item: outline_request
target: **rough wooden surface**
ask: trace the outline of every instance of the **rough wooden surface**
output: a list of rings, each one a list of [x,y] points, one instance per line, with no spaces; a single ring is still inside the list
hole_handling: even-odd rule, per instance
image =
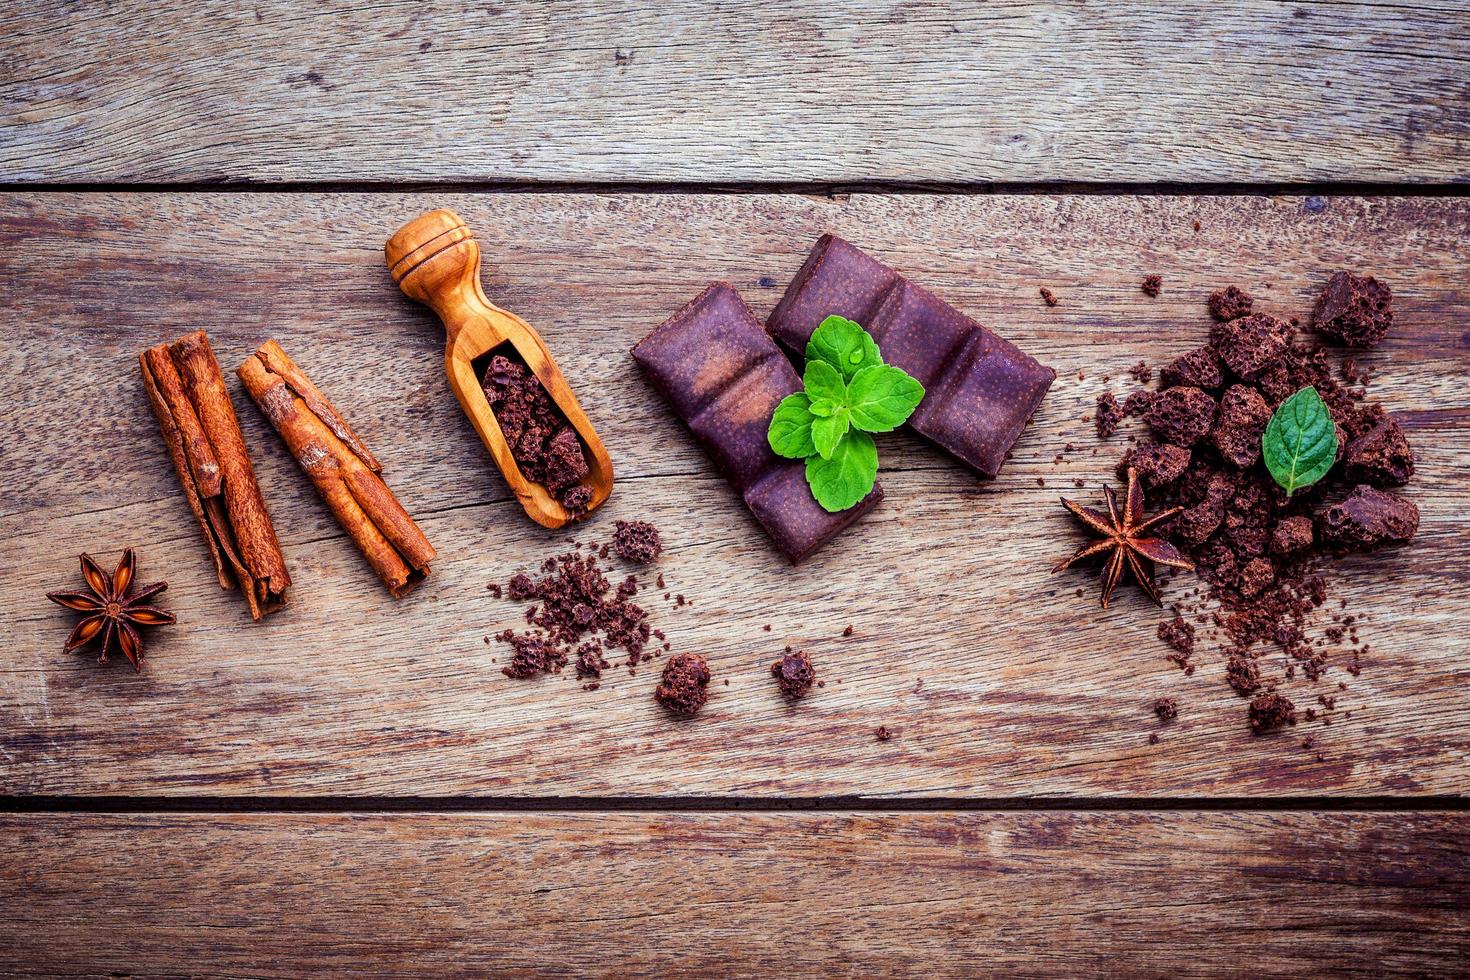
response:
[[[420,180],[697,181],[1463,181],[1470,178],[1470,37],[1466,3],[1209,2],[1116,4],[881,2],[583,4],[551,3],[430,4],[406,0],[352,6],[268,0],[230,7],[172,0],[137,7],[49,1],[6,5],[0,18],[0,174],[12,181]]]
[[[1055,813],[699,814],[19,815],[0,818],[7,849],[0,862],[0,971],[272,976],[441,974],[761,976],[856,975],[969,977],[977,974],[1195,976],[1455,973],[1470,956],[1470,831],[1462,817],[1442,814]]]
[[[1140,796],[1463,793],[1470,785],[1467,465],[1470,461],[1466,260],[1470,202],[1438,199],[894,196],[299,195],[223,194],[25,194],[0,197],[1,421],[0,605],[7,610],[0,667],[0,791],[10,794],[267,794]],[[1125,394],[1124,369],[1199,345],[1209,288],[1237,281],[1281,314],[1303,313],[1333,268],[1377,271],[1393,284],[1399,320],[1387,344],[1369,357],[1374,393],[1407,424],[1421,465],[1409,489],[1424,518],[1411,549],[1342,564],[1331,588],[1367,619],[1363,675],[1287,682],[1292,697],[1338,694],[1334,723],[1253,739],[1215,648],[1203,648],[1193,678],[1170,667],[1153,632],[1160,615],[1131,589],[1104,615],[1088,573],[1046,574],[1080,539],[1055,494],[1095,494],[1126,442],[1119,435],[1096,456],[1087,414],[1103,382]],[[829,229],[865,245],[1058,369],[1059,380],[1001,479],[982,486],[927,446],[898,435],[881,443],[887,500],[873,515],[799,570],[780,561],[723,481],[637,374],[627,348],[712,278],[730,278],[765,316],[817,234]],[[406,218],[435,204],[455,207],[480,233],[491,296],[541,330],[615,458],[619,485],[581,539],[606,538],[615,519],[650,518],[662,526],[668,551],[659,568],[692,605],[676,611],[656,592],[644,596],[676,648],[709,654],[716,678],[712,703],[693,723],[672,723],[651,700],[654,672],[614,673],[593,693],[566,677],[519,683],[503,677],[482,637],[519,620],[520,606],[490,598],[484,587],[561,549],[566,536],[536,528],[513,503],[445,385],[438,323],[398,293],[380,259],[383,239]],[[403,603],[390,600],[239,388],[231,386],[296,586],[292,607],[259,626],[216,584],[146,405],[133,358],[142,347],[203,325],[227,368],[275,335],[380,455],[386,478],[440,552],[433,579]],[[108,564],[125,545],[138,546],[143,580],[167,577],[179,627],[153,632],[143,675],[60,651],[72,617],[41,597],[74,581],[76,553],[87,549]],[[810,649],[828,686],[797,707],[782,702],[764,669],[787,642]],[[1155,696],[1178,697],[1180,720],[1161,730],[1149,709]],[[1164,276],[1164,295],[1150,301],[1137,287],[1145,272]],[[1040,283],[1056,289],[1062,305],[1047,310],[1035,294]],[[892,742],[874,740],[880,724],[900,731]]]

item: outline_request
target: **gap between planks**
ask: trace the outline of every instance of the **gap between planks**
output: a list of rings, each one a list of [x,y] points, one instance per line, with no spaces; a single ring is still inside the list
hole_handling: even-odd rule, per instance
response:
[[[1306,181],[1220,182],[976,181],[972,182],[918,181],[576,181],[530,180],[430,181],[411,180],[368,180],[117,182],[36,182],[0,180],[0,193],[220,193],[243,194],[466,193],[585,194],[741,195],[782,194],[833,198],[859,194],[980,196],[989,195],[1056,196],[1184,196],[1207,197],[1297,195],[1376,197],[1470,197],[1470,182],[1401,183],[1386,181]]]
[[[1137,812],[1260,813],[1295,812],[1333,813],[1470,812],[1470,797],[1448,795],[1428,797],[1196,797],[1164,798],[1134,797],[1083,799],[1061,797],[952,799],[925,797],[906,798],[818,797],[552,797],[298,796],[284,797],[0,796],[0,813],[130,814],[135,813],[304,813],[309,814],[362,813],[533,813],[580,812],[637,813],[683,812],[716,813],[957,813],[1064,812],[1087,813]]]

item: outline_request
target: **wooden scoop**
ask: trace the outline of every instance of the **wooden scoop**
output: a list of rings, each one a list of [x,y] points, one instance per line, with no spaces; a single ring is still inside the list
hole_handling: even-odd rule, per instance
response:
[[[531,518],[547,528],[560,528],[574,517],[545,487],[524,478],[481,386],[476,360],[483,366],[491,352],[509,345],[535,376],[581,439],[590,471],[581,483],[593,492],[585,511],[591,512],[610,496],[614,470],[607,453],[541,337],[521,318],[490,303],[480,282],[480,248],[462,218],[450,210],[433,210],[402,226],[385,245],[386,262],[394,279],[406,295],[432,308],[443,322],[447,336],[445,363],[448,380],[462,407],[511,488]]]

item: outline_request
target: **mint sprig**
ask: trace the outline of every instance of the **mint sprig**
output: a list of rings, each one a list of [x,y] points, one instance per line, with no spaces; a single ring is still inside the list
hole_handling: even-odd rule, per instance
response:
[[[901,369],[884,364],[877,343],[860,325],[840,316],[828,316],[816,330],[808,344],[802,392],[785,397],[774,411],[768,431],[768,443],[782,457],[806,460],[806,479],[816,501],[830,513],[850,508],[871,493],[878,467],[876,447],[869,433],[892,431],[909,418],[924,396],[924,386]]]
[[[1265,429],[1262,439],[1262,452],[1265,463],[1273,478],[1290,495],[1300,488],[1313,484],[1325,476],[1336,460],[1338,441],[1335,425],[1328,407],[1314,387],[1307,386],[1296,392],[1280,404]]]

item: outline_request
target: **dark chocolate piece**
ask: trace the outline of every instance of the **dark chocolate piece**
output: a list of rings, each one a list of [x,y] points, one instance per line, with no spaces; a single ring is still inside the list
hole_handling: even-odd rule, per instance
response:
[[[802,390],[800,377],[731,285],[717,281],[633,348],[632,355],[652,385],[661,392],[742,498],[776,545],[794,564],[804,559],[876,505],[883,497],[880,485],[852,508],[834,515],[817,504],[806,481],[803,461],[780,458],[770,448],[766,435],[772,414],[783,397]]]
[[[1229,368],[1242,380],[1252,380],[1268,368],[1278,363],[1287,352],[1292,329],[1287,323],[1266,314],[1256,313],[1233,320],[1215,324],[1210,333],[1211,345]]]
[[[1398,423],[1391,418],[1385,417],[1371,429],[1347,445],[1345,451],[1345,474],[1349,480],[1366,483],[1381,487],[1403,485],[1414,473],[1414,459],[1412,451]]]
[[[1396,494],[1359,484],[1347,498],[1326,508],[1319,517],[1319,530],[1322,540],[1339,549],[1365,551],[1384,545],[1402,544],[1408,542],[1418,530],[1419,510],[1413,502]]]
[[[946,303],[842,239],[829,234],[820,238],[768,321],[768,330],[790,353],[802,358],[811,334],[826,317],[839,314],[863,325],[878,343],[885,361],[906,371],[924,385],[927,393],[908,423],[916,431],[981,474],[994,477],[1055,378],[1053,371]]]
[[[1153,400],[1143,416],[1144,421],[1163,442],[1187,448],[1205,436],[1212,429],[1217,407],[1215,400],[1205,392],[1195,387],[1175,387],[1167,390]]]
[[[1162,387],[1190,386],[1210,391],[1220,388],[1223,382],[1220,360],[1212,348],[1207,346],[1182,355],[1161,370],[1160,375]]]
[[[1228,321],[1250,314],[1253,304],[1253,298],[1234,284],[1213,292],[1208,301],[1208,305],[1211,313],[1217,320]]]
[[[1254,389],[1244,385],[1234,385],[1225,392],[1220,401],[1217,416],[1211,437],[1221,456],[1238,468],[1250,467],[1260,458],[1262,435],[1273,414],[1261,395]]]
[[[1361,277],[1346,271],[1339,271],[1332,276],[1319,298],[1313,316],[1313,325],[1316,331],[1348,347],[1372,348],[1381,341],[1391,327],[1393,320],[1390,287],[1371,276]]]

